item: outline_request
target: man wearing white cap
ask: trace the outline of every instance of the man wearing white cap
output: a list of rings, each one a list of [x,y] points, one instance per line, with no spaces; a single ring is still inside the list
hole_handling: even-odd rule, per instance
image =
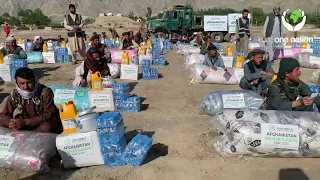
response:
[[[281,21],[280,8],[281,7],[277,6],[273,8],[273,14],[270,15],[266,17],[266,20],[263,27],[263,35],[265,38],[267,42],[267,50],[269,58],[269,60],[271,63],[274,59],[274,52],[276,47],[275,44],[275,38],[277,38],[284,37],[285,31],[284,27]]]
[[[5,48],[4,46],[1,50],[5,56],[6,55],[13,54],[15,59],[27,59],[27,55],[25,51],[19,46],[17,46],[16,41],[16,39],[12,36],[6,38],[6,43]]]
[[[44,44],[41,36],[35,36],[34,41],[31,46],[30,51],[31,52],[35,51],[39,52],[43,52],[43,44]]]

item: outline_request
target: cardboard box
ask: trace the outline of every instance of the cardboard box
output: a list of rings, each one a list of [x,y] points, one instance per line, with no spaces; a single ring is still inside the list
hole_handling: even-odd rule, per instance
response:
[[[13,80],[11,74],[12,69],[12,65],[10,65],[0,64],[0,82],[6,82],[11,81]]]
[[[137,65],[132,64],[130,65],[121,65],[121,70],[120,79],[134,80],[138,80],[139,68],[139,66]]]
[[[90,91],[88,92],[90,107],[96,106],[95,112],[100,112],[113,111],[115,110],[113,94],[112,88],[107,88],[100,91]]]
[[[42,55],[43,55],[43,59],[44,63],[51,64],[52,64],[56,63],[55,59],[55,55],[54,52],[43,52]]]

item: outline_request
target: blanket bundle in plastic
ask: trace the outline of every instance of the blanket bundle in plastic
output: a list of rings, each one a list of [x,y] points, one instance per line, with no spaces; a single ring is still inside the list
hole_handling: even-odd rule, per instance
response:
[[[202,101],[200,103],[199,112],[200,114],[213,116],[218,113],[224,110],[225,109],[239,109],[244,108],[255,109],[259,109],[263,103],[265,99],[255,92],[247,90],[234,90],[232,91],[216,91],[206,94]]]
[[[224,135],[217,137],[214,143],[214,147],[217,152],[222,155],[233,154],[260,156],[300,157],[320,157],[320,129],[319,122],[320,114],[313,112],[281,111],[267,110],[242,109],[244,110],[225,110],[213,117],[213,126]]]
[[[178,46],[177,47],[177,53],[182,54],[195,53],[199,54],[200,52],[200,48],[198,47],[194,47],[189,44],[182,44]]]
[[[189,69],[192,66],[196,64],[203,64],[203,63],[205,60],[205,55],[194,53],[190,54],[185,54],[184,57],[184,61],[185,61],[183,66],[185,69]]]
[[[193,64],[195,65],[189,67],[190,74],[192,75],[188,76],[193,79],[194,83],[199,84],[234,84],[234,85],[239,83],[239,81],[237,77],[234,72],[233,68],[229,68],[227,69],[229,70],[225,71],[221,68],[218,67],[216,71],[214,70],[210,67],[205,65],[199,64]]]
[[[57,134],[46,133],[42,133],[30,131],[13,131],[9,129],[4,128],[0,128],[0,167],[5,168],[26,171],[33,171],[48,172],[50,169],[48,165],[50,160],[56,153],[56,148],[55,141]]]
[[[304,53],[297,54],[294,58],[298,60],[301,67],[305,68],[316,69],[320,69],[320,57],[312,54],[313,53],[306,52],[302,52]]]

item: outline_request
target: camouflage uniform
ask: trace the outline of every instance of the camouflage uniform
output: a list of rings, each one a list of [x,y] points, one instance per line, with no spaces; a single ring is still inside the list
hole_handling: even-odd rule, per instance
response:
[[[271,85],[268,92],[268,96],[265,102],[262,106],[261,109],[274,110],[287,110],[292,111],[290,110],[297,111],[313,111],[313,107],[312,105],[308,106],[302,105],[298,107],[294,108],[292,108],[292,101],[293,101],[297,99],[299,95],[303,97],[307,96],[311,96],[312,93],[308,85],[301,81],[298,86],[292,84],[286,83],[287,87],[293,92],[293,100],[290,100],[285,93],[279,82],[276,79]],[[320,105],[320,97],[318,96],[314,98],[314,102],[317,106]]]

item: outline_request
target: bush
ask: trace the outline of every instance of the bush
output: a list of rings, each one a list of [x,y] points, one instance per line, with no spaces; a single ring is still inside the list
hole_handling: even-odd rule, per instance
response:
[[[86,25],[91,24],[92,24],[96,21],[95,20],[94,18],[88,18],[86,19],[85,19],[83,23]]]
[[[48,16],[44,15],[40,9],[36,9],[35,11],[29,10],[23,10],[19,11],[18,16],[21,19],[22,23],[32,25],[32,24],[39,25],[47,25],[51,23],[51,19]]]

